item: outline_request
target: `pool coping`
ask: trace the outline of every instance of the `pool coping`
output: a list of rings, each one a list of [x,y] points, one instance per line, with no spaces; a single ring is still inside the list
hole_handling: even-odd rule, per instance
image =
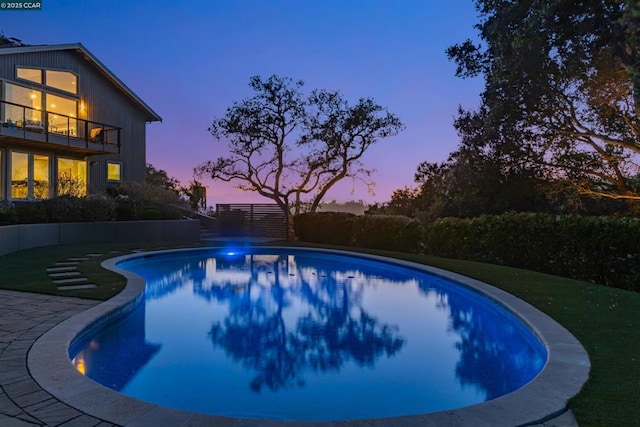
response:
[[[579,392],[589,377],[590,363],[586,350],[569,331],[538,309],[508,293],[489,284],[439,268],[393,258],[340,250],[279,246],[275,246],[268,249],[293,249],[297,251],[318,251],[389,262],[438,275],[480,292],[508,309],[535,333],[546,347],[548,359],[542,370],[532,381],[516,391],[492,400],[458,409],[415,415],[387,418],[329,421],[291,421],[235,418],[182,411],[128,397],[89,379],[75,369],[68,357],[68,350],[72,342],[86,331],[125,313],[144,297],[145,282],[140,276],[115,266],[116,262],[149,254],[201,250],[211,250],[211,248],[190,248],[142,252],[113,258],[103,261],[102,266],[126,277],[127,285],[124,290],[112,298],[62,322],[40,337],[30,349],[27,362],[31,375],[42,388],[61,401],[91,416],[116,424],[127,426],[161,425],[165,426],[202,425],[257,427],[294,426],[328,427],[333,426],[373,427],[382,426],[436,426],[441,425],[510,426],[533,425],[553,418],[565,412],[568,400]]]

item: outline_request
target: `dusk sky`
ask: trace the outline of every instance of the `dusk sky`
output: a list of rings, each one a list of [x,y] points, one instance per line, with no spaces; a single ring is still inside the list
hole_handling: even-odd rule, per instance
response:
[[[81,43],[163,118],[163,122],[147,124],[147,161],[186,184],[191,178],[193,168],[202,162],[226,154],[226,145],[215,141],[207,130],[213,118],[222,115],[231,104],[252,94],[248,86],[249,78],[255,75],[266,77],[275,74],[304,80],[306,89],[338,90],[352,103],[361,97],[371,97],[405,122],[406,130],[371,147],[363,159],[365,166],[376,170],[373,177],[377,184],[374,196],[368,194],[362,184],[345,182],[330,192],[327,199],[379,201],[387,201],[394,189],[413,184],[413,175],[420,161],[443,161],[459,142],[452,124],[458,106],[476,108],[483,83],[480,79],[464,80],[455,77],[455,64],[446,58],[445,48],[476,34],[473,26],[478,20],[472,0],[214,0],[200,1],[42,0],[42,11],[0,11],[0,29],[8,37],[15,37],[27,44]],[[258,195],[244,194],[223,183],[206,180],[208,204],[235,202],[267,202]]]

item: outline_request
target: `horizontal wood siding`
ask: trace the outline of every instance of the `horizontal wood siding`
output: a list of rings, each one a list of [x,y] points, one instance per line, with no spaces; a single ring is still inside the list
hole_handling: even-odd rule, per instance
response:
[[[106,124],[122,128],[120,134],[121,154],[89,156],[89,180],[90,192],[103,191],[108,185],[106,180],[108,160],[122,163],[122,181],[144,182],[146,161],[145,140],[146,114],[129,98],[118,89],[100,72],[75,50],[50,51],[0,55],[0,79],[15,81],[15,65],[21,66],[72,71],[78,75],[78,101],[86,105],[86,113],[79,112],[79,118]],[[74,98],[74,96],[48,87],[48,92]],[[27,82],[19,81],[26,86],[30,86]],[[37,84],[30,87],[41,89]]]

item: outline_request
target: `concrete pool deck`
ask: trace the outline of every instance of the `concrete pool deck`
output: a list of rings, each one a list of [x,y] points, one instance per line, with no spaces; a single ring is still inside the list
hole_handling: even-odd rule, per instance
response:
[[[71,426],[144,426],[151,425],[174,426],[298,426],[414,426],[444,425],[505,426],[524,425],[577,426],[570,412],[566,411],[566,401],[578,392],[588,377],[589,367],[588,356],[578,341],[550,318],[522,301],[500,290],[453,273],[426,267],[430,271],[481,290],[517,314],[541,337],[549,351],[549,361],[535,380],[518,391],[488,402],[460,409],[421,415],[383,419],[327,422],[291,422],[238,419],[191,413],[167,408],[127,397],[94,382],[76,371],[68,357],[68,348],[73,339],[100,319],[119,314],[124,306],[135,304],[144,288],[144,282],[137,276],[127,272],[128,287],[111,300],[101,303],[73,298],[31,294],[9,291],[0,292],[0,426],[52,425]],[[115,260],[105,262],[107,267],[114,268]]]

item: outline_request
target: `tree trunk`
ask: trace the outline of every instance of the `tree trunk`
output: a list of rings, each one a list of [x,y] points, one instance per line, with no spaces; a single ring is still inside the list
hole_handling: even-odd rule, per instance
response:
[[[297,241],[298,239],[295,232],[295,225],[294,221],[295,216],[288,212],[287,213],[287,240],[293,241]]]

